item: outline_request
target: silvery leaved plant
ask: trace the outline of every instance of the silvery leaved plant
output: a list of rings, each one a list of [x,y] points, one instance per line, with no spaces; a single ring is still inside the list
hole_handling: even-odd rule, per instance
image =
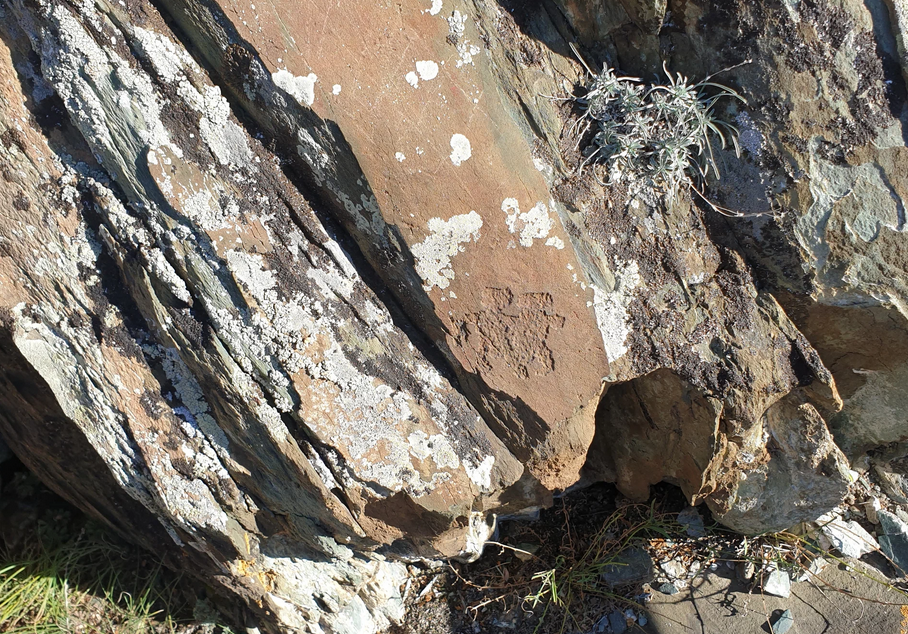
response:
[[[646,190],[663,192],[671,199],[684,187],[690,187],[712,207],[723,213],[738,214],[717,206],[706,199],[701,190],[708,176],[720,177],[713,149],[715,139],[723,149],[730,139],[739,158],[738,129],[717,117],[714,109],[719,99],[730,98],[744,102],[743,97],[729,87],[707,80],[692,84],[680,74],[674,76],[663,66],[669,83],[647,85],[640,78],[617,75],[613,69],[606,67],[598,74],[590,72],[591,78],[585,95],[577,99],[584,112],[579,125],[586,124],[580,135],[581,140],[591,128],[596,130],[592,142],[586,150],[580,170],[594,162],[608,167],[609,184],[623,183],[636,193]]]

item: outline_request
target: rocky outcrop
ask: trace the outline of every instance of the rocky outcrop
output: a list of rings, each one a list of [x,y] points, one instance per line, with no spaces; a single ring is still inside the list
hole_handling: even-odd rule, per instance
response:
[[[752,534],[814,519],[836,505],[848,490],[848,460],[884,445],[891,461],[907,439],[904,200],[908,197],[903,24],[899,2],[755,3],[404,0],[396,5],[300,2],[261,6],[224,0],[146,0],[124,3],[5,0],[0,6],[0,153],[0,432],[20,458],[62,495],[182,567],[243,598],[272,630],[374,632],[401,616],[399,580],[413,558],[475,557],[494,529],[495,518],[548,505],[552,494],[585,481],[612,480],[630,497],[644,499],[653,483],[671,481],[733,528]],[[588,155],[574,95],[603,63],[652,79],[663,63],[696,79],[729,67],[719,80],[741,92],[748,104],[722,103],[719,115],[738,126],[743,155],[716,148],[721,174],[703,195],[744,215],[730,219],[686,190],[673,198],[604,182],[602,168],[579,169]]]

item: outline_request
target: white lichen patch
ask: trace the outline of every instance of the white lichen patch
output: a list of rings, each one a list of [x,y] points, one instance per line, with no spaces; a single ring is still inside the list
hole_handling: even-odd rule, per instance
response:
[[[465,65],[474,65],[473,57],[480,52],[480,48],[465,38],[467,17],[458,10],[455,10],[447,20],[449,27],[449,40],[455,43],[455,47],[458,53],[458,59],[456,63],[456,67],[460,68]]]
[[[436,78],[439,71],[439,67],[437,63],[431,60],[424,60],[422,61],[417,61],[415,65],[420,79],[424,81],[428,81]]]
[[[428,9],[428,13],[433,16],[438,15],[441,11],[443,4],[443,0],[432,0],[430,9]]]
[[[256,289],[260,297],[264,297],[264,293],[276,287],[277,283],[275,276],[271,271],[264,268],[261,256],[243,251],[231,250],[226,253],[226,259],[234,276],[248,287]]]
[[[488,455],[476,465],[472,465],[468,460],[463,459],[463,467],[471,481],[482,491],[487,491],[491,490],[491,474],[495,459],[493,455]]]
[[[396,152],[395,155],[395,159],[399,162],[403,162],[406,158],[405,154],[401,152]]]
[[[131,28],[141,55],[151,62],[160,79],[166,82],[171,83],[183,78],[185,69],[189,68],[194,72],[200,72],[200,68],[186,50],[176,45],[173,41],[155,32],[135,26]]]
[[[162,251],[158,249],[154,249],[147,253],[147,258],[148,266],[158,279],[162,281],[169,289],[173,295],[182,301],[187,303],[191,303],[191,296],[183,280],[177,273],[172,266],[167,260]]]
[[[438,469],[457,469],[460,465],[460,461],[451,444],[447,438],[441,434],[427,435],[423,430],[417,430],[408,435],[408,440],[411,454],[421,460],[432,459]]]
[[[272,74],[272,79],[275,85],[284,90],[302,105],[309,107],[314,103],[315,97],[314,88],[318,78],[315,73],[310,73],[306,76],[296,76],[285,69],[280,69]]]
[[[449,37],[453,40],[459,40],[464,36],[465,30],[466,16],[458,10],[454,10],[451,16],[447,20],[449,27]]]
[[[553,177],[554,171],[553,167],[543,159],[538,157],[534,157],[533,160],[534,167],[545,176],[550,179]]]
[[[506,215],[506,224],[510,233],[517,235],[521,246],[526,247],[532,247],[534,239],[548,239],[545,244],[560,249],[564,247],[563,241],[558,237],[549,238],[549,234],[554,227],[554,223],[544,202],[539,201],[536,205],[526,212],[520,212],[518,201],[514,198],[507,198],[502,202],[501,209]]]
[[[342,90],[342,86],[339,84],[334,84],[332,88],[332,94],[334,95],[338,95],[340,94]]]
[[[241,166],[248,167],[252,154],[246,140],[246,134],[240,126],[229,119],[230,109],[227,100],[221,95],[219,87],[207,87],[202,94],[203,98],[201,106],[197,108],[202,114],[199,124],[200,136],[221,164],[237,167]]]
[[[483,223],[481,216],[475,211],[471,211],[467,214],[457,215],[446,221],[436,217],[429,220],[428,227],[430,233],[423,242],[416,244],[411,249],[416,261],[415,268],[424,283],[424,290],[429,291],[435,287],[446,289],[455,276],[450,259],[465,249],[463,245],[471,241],[478,241]]]
[[[450,145],[451,149],[450,158],[451,162],[456,166],[460,166],[465,161],[472,157],[472,149],[469,139],[461,133],[455,133],[450,140]]]
[[[418,88],[419,80],[417,73],[413,71],[409,71],[405,76],[405,80],[414,88]]]
[[[604,348],[609,362],[613,362],[626,354],[627,350],[625,343],[630,330],[628,308],[642,280],[637,262],[632,261],[621,265],[615,276],[615,286],[611,292],[601,289],[595,285],[591,284],[594,294],[593,306],[599,330],[602,336]]]

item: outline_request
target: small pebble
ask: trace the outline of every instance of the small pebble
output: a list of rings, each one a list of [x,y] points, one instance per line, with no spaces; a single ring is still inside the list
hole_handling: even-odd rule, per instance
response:
[[[623,613],[619,611],[615,611],[609,614],[608,619],[609,627],[614,634],[624,634],[627,629],[627,622]]]
[[[794,622],[793,616],[790,610],[785,610],[772,625],[773,632],[776,634],[786,634],[792,626]]]
[[[674,595],[678,593],[679,589],[672,583],[662,583],[658,588],[659,592],[668,595]]]
[[[745,582],[750,581],[754,577],[755,571],[755,566],[753,562],[747,561],[739,562],[736,567],[736,573],[740,581]]]

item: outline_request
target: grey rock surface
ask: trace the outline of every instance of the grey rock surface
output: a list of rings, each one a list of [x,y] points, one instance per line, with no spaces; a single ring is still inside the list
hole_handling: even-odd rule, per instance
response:
[[[776,634],[786,634],[794,624],[794,617],[790,609],[787,609],[778,616],[772,626],[772,631]]]
[[[780,615],[788,609],[796,620],[788,634],[847,634],[855,631],[855,622],[861,623],[858,631],[877,632],[899,632],[904,617],[900,606],[905,603],[903,595],[889,586],[886,580],[876,571],[858,562],[848,561],[859,570],[848,570],[838,566],[828,566],[815,583],[793,583],[789,599],[766,594],[758,596],[747,586],[725,577],[712,574],[702,576],[684,592],[671,596],[657,593],[648,604],[650,621],[642,630],[650,634],[693,631],[719,634],[726,632],[769,632],[769,626],[781,621]],[[845,590],[847,594],[831,591],[831,588]]]
[[[766,593],[777,597],[788,598],[791,592],[791,580],[789,575],[786,571],[780,570],[773,570],[767,575],[762,584],[762,590]]]
[[[678,594],[680,590],[678,588],[675,584],[668,582],[659,585],[658,590],[661,593],[667,595],[673,595]]]
[[[679,513],[676,520],[685,527],[685,531],[688,536],[694,538],[705,537],[706,531],[702,517],[695,507],[688,507]]]
[[[624,634],[628,629],[627,622],[623,613],[617,610],[612,612],[608,616],[609,630],[615,634]]]
[[[828,539],[831,547],[846,557],[857,558],[878,549],[879,545],[872,535],[865,530],[860,524],[853,520],[844,521],[839,515],[832,513],[820,517],[817,521],[823,536]]]
[[[880,527],[878,539],[882,551],[894,565],[899,576],[908,576],[908,525],[897,516],[886,511],[879,511]]]

